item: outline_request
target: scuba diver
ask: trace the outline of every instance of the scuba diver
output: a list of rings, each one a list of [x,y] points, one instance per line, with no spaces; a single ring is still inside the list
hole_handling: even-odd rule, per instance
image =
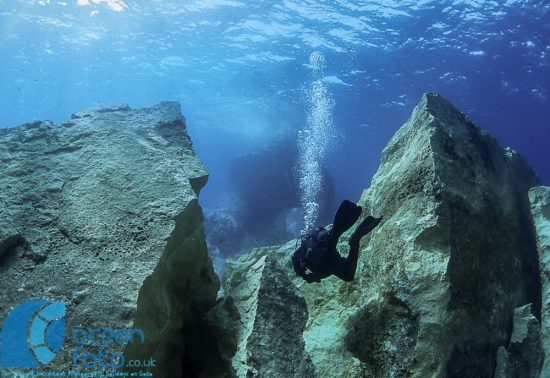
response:
[[[377,218],[368,215],[357,227],[349,239],[349,253],[347,258],[342,257],[336,249],[339,238],[346,231],[358,220],[362,211],[361,207],[350,201],[344,200],[337,211],[334,220],[332,229],[328,230],[322,226],[308,235],[302,237],[300,247],[293,253],[292,260],[295,272],[309,283],[314,282],[319,282],[330,275],[334,275],[347,282],[353,281],[357,265],[360,239],[374,229],[380,222],[383,217]]]

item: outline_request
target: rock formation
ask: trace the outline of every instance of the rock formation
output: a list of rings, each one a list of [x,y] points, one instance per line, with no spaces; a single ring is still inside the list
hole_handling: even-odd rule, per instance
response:
[[[497,142],[439,95],[426,93],[408,121],[396,134],[383,151],[380,168],[359,201],[365,214],[384,215],[383,223],[362,242],[362,249],[355,282],[345,283],[334,277],[323,280],[322,284],[307,284],[293,275],[289,257],[295,247],[292,243],[238,258],[228,265],[226,274],[240,279],[239,287],[224,280],[225,294],[239,298],[245,286],[251,292],[269,286],[245,274],[247,267],[254,266],[265,271],[269,257],[287,271],[305,299],[308,318],[303,334],[305,345],[299,355],[310,356],[317,377],[379,377],[492,377],[495,373],[499,348],[509,346],[515,309],[528,304],[535,317],[540,318],[541,295],[536,244],[527,191],[538,182],[536,176],[519,155],[510,149],[500,147]],[[239,343],[245,343],[251,332],[263,333],[263,339],[276,340],[283,337],[276,331],[258,327],[253,316],[243,321]],[[290,293],[286,301],[294,303],[299,296],[288,288],[280,291]],[[247,301],[234,300],[241,313],[246,312]],[[340,248],[345,250],[347,233],[340,242]],[[278,318],[275,307],[267,316]],[[535,368],[525,376],[537,376]],[[530,320],[527,328],[535,327]],[[236,367],[243,361],[234,361]]]
[[[542,310],[540,319],[541,321],[541,340],[543,348],[545,352],[545,358],[541,373],[541,378],[550,378],[550,187],[534,187],[529,192],[529,196],[537,238],[542,290]]]
[[[290,280],[288,274],[288,269],[280,264],[276,253],[270,253],[269,249],[258,249],[234,261],[230,261],[224,280],[224,288],[237,305],[242,326],[239,330],[238,345],[233,361],[233,366],[239,377],[257,376],[262,377],[312,377],[314,372],[312,363],[306,351],[302,334],[308,318],[308,312],[304,298]]]
[[[144,329],[145,342],[128,345],[127,358],[156,359],[155,377],[181,376],[183,367],[189,371],[202,371],[207,363],[215,369],[213,353],[208,362],[190,358],[207,345],[196,341],[204,338],[201,327],[203,313],[215,304],[219,284],[207,255],[202,228],[202,213],[197,203],[198,192],[207,181],[207,173],[193,150],[178,103],[165,102],[151,108],[133,110],[126,106],[97,109],[73,114],[70,121],[60,124],[45,121],[0,130],[0,319],[4,319],[11,308],[31,298],[66,302],[67,335],[63,350],[47,368],[57,370],[76,369],[71,352],[77,347],[71,337],[71,329],[119,329],[135,326]],[[122,345],[105,345],[108,354],[121,353]],[[86,352],[98,353],[98,348],[86,344]],[[92,363],[94,371],[109,368]],[[198,349],[189,348],[190,342]]]
[[[219,284],[206,250],[202,211],[196,198],[208,175],[194,153],[177,103],[164,103],[149,109],[132,110],[126,106],[91,110],[75,114],[67,123],[38,122],[0,131],[0,319],[4,319],[11,308],[33,297],[65,302],[67,329],[108,329],[133,327],[143,332],[143,340],[111,345],[83,344],[79,348],[93,354],[102,351],[126,360],[155,361],[155,366],[144,366],[156,377],[525,377],[550,376],[543,350],[550,354],[549,304],[550,191],[546,188],[529,189],[537,184],[536,175],[514,151],[503,147],[438,94],[425,94],[410,118],[384,149],[379,170],[359,201],[366,214],[384,215],[383,222],[362,241],[356,279],[348,284],[332,276],[319,284],[308,284],[294,274],[290,259],[296,243],[256,249],[227,263],[223,284],[224,297],[216,301]],[[73,350],[79,346],[69,335],[63,350],[45,370],[74,370]],[[349,232],[344,235],[338,246],[345,254]],[[125,372],[137,371],[126,365]]]
[[[497,354],[497,364],[495,372],[495,378],[518,378],[523,377],[528,378],[535,377],[539,377],[544,353],[541,347],[541,339],[540,335],[541,329],[539,321],[533,315],[531,311],[531,304],[529,304],[515,309],[513,320],[513,330],[510,339],[509,345],[507,349],[502,346],[499,347]]]
[[[497,348],[507,341],[514,308],[532,302],[535,315],[540,317],[540,287],[537,258],[527,195],[528,189],[538,183],[534,173],[514,151],[501,148],[492,137],[476,126],[440,96],[429,94],[424,97],[407,124],[400,129],[383,152],[381,166],[360,202],[368,212],[384,214],[386,222],[373,236],[364,252],[366,273],[371,277],[359,281],[359,286],[367,286],[374,280],[379,291],[391,299],[376,300],[364,303],[367,314],[371,303],[374,308],[395,302],[410,316],[394,315],[389,317],[417,327],[417,331],[399,352],[400,361],[411,360],[402,367],[419,376],[445,375],[450,376],[492,376]],[[390,372],[394,365],[383,360],[366,363],[370,369],[379,372]],[[390,340],[403,345],[403,339],[395,338],[374,341],[371,349],[386,353],[385,344]],[[365,328],[364,324],[351,320],[351,327]],[[368,352],[368,347],[356,349],[355,354]]]

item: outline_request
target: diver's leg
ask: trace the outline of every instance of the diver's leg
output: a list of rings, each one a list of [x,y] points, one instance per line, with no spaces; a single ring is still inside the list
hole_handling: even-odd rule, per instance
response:
[[[360,216],[362,209],[361,207],[350,201],[344,200],[339,207],[334,218],[333,224],[332,231],[331,231],[335,238],[337,239],[355,223]]]
[[[335,263],[335,275],[343,280],[347,282],[353,281],[356,271],[359,253],[360,239],[377,226],[380,222],[382,218],[376,218],[369,216],[358,226],[351,236],[348,243],[349,245],[349,253],[347,258],[340,257],[340,259],[336,265]]]
[[[350,243],[352,239],[359,241],[360,241],[360,239],[371,231],[379,224],[382,219],[382,217],[378,218],[375,218],[371,216],[367,216],[357,227],[352,234],[350,238]]]
[[[349,253],[346,259],[346,278],[348,278],[344,280],[349,282],[353,280],[356,272],[357,265],[359,253],[360,237],[353,237],[356,235],[352,235],[348,243],[349,245]]]
[[[333,274],[344,281],[349,282],[353,281],[355,273],[357,262],[357,257],[355,260],[355,266],[351,266],[354,264],[350,264],[349,256],[346,258],[339,256],[333,260],[331,265],[332,273]],[[351,250],[350,253],[351,255]]]

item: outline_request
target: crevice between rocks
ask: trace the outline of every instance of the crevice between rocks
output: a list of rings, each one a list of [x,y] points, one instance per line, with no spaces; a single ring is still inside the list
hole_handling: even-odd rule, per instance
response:
[[[219,287],[219,282],[207,252],[203,227],[203,214],[197,199],[190,201],[182,212],[175,217],[175,226],[153,273],[146,278],[139,292],[134,327],[142,329],[145,334],[145,342],[141,344],[127,344],[123,353],[127,360],[132,359],[147,360],[152,357],[158,362],[152,370],[153,376],[170,378],[178,377],[213,376],[221,374],[229,368],[217,344],[217,337],[212,336],[217,332],[210,326],[206,313],[216,305],[216,297]]]

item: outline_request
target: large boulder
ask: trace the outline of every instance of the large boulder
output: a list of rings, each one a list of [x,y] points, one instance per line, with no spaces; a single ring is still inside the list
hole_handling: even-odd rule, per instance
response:
[[[363,239],[356,278],[352,283],[345,283],[334,277],[327,278],[320,284],[307,284],[294,275],[289,259],[294,247],[291,242],[275,252],[273,248],[263,251],[286,269],[305,299],[309,316],[303,335],[306,353],[311,357],[317,376],[376,377],[492,377],[495,372],[499,347],[508,347],[515,308],[531,303],[534,317],[540,317],[541,305],[536,244],[527,191],[538,182],[535,173],[514,150],[500,147],[497,142],[439,95],[431,93],[424,95],[408,121],[396,134],[383,151],[380,168],[359,201],[366,214],[384,215],[383,222],[368,236]],[[240,263],[255,256],[259,265],[261,253],[240,258],[228,266],[228,274],[241,276],[241,286],[249,285],[251,293],[259,287],[241,271],[255,262]],[[224,286],[227,295],[234,295],[234,285]],[[346,251],[347,232],[338,247]],[[254,324],[244,321],[243,327],[254,328]],[[274,308],[269,316],[276,317],[278,309]],[[236,301],[236,307],[245,305]]]
[[[545,352],[545,357],[541,373],[541,377],[550,378],[550,187],[534,187],[529,192],[529,197],[536,231],[538,248],[542,289],[541,333],[541,339],[543,348]]]
[[[144,332],[144,343],[137,337],[133,340],[140,353],[129,347],[126,358],[156,359],[156,368],[148,367],[155,377],[183,376],[182,369],[201,371],[207,363],[198,359],[190,362],[193,357],[189,343],[205,338],[195,326],[202,323],[201,314],[214,305],[219,284],[207,254],[202,227],[202,213],[197,202],[198,192],[207,180],[207,173],[193,150],[178,103],[166,102],[150,108],[133,110],[126,106],[95,109],[73,114],[70,121],[60,124],[44,121],[0,130],[0,295],[0,319],[4,319],[11,308],[31,298],[65,302],[67,332],[64,347],[52,363],[43,367],[53,369],[76,369],[73,351],[82,346],[75,362],[84,365],[84,352],[98,354],[100,348],[109,356],[121,354],[124,342],[108,342],[109,332],[101,333],[104,346],[75,342],[71,332],[77,328],[107,330],[138,327]],[[96,371],[106,368],[89,359],[87,366]]]
[[[366,362],[369,369],[383,375],[395,368],[391,358],[397,344],[403,370],[415,376],[429,376],[484,377],[493,375],[497,349],[508,341],[514,308],[532,302],[535,316],[540,316],[540,285],[536,247],[527,193],[529,188],[537,184],[536,176],[519,155],[510,149],[504,149],[486,132],[478,127],[438,94],[425,94],[411,118],[395,135],[384,150],[380,168],[374,177],[370,188],[364,192],[360,202],[369,213],[384,215],[385,221],[372,236],[367,248],[363,251],[364,263],[359,269],[358,286],[379,297],[365,300],[350,322],[348,340],[354,341],[354,333],[373,332],[362,320],[361,313],[370,314],[381,306],[398,306],[403,311],[390,313],[387,321],[406,321],[417,329],[410,337],[410,342],[405,342],[398,332],[388,337],[378,335],[371,341],[360,343],[352,351]],[[369,361],[374,350],[381,357]]]

